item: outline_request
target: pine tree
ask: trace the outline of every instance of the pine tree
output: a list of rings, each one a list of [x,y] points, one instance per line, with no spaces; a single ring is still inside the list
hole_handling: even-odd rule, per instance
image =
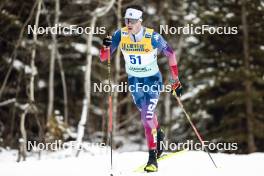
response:
[[[260,1],[246,1],[246,11],[242,12],[242,1],[209,1],[206,3],[203,1],[198,1],[198,5],[197,14],[200,19],[200,24],[206,24],[215,26],[238,27],[238,33],[233,35],[208,35],[196,35],[199,41],[196,58],[187,65],[192,66],[191,75],[196,86],[202,84],[207,86],[194,98],[191,104],[194,111],[204,108],[211,118],[207,120],[207,136],[217,141],[226,142],[238,142],[239,146],[239,152],[253,152],[256,144],[257,149],[261,150],[263,146],[263,136],[264,132],[263,123],[263,86],[263,65],[263,52],[261,45],[263,41],[263,26],[264,24],[262,19],[264,15],[263,6]],[[246,13],[247,26],[243,25],[242,19],[243,13]],[[247,112],[251,102],[252,104],[252,115]],[[246,41],[245,30],[246,26],[248,30],[248,41]],[[252,86],[246,92],[246,84],[250,84]],[[246,51],[245,44],[248,45],[248,56],[246,56]],[[254,138],[249,139],[250,132]]]

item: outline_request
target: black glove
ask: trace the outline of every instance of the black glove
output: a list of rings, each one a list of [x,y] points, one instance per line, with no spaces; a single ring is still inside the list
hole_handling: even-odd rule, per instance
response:
[[[112,43],[112,39],[111,36],[108,36],[103,39],[103,44],[105,47],[109,47]]]
[[[179,80],[172,80],[170,81],[171,83],[172,92],[173,94],[175,90],[177,96],[179,97],[182,96],[183,90],[181,83]]]

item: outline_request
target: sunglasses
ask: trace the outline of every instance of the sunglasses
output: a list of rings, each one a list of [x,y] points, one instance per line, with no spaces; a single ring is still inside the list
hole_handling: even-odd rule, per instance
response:
[[[128,23],[132,24],[136,24],[139,20],[140,19],[131,19],[125,18],[125,24],[130,24]]]

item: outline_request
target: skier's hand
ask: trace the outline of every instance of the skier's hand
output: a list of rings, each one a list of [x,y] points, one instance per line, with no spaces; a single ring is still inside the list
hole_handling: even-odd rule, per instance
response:
[[[108,47],[112,44],[112,40],[111,36],[108,35],[108,36],[103,39],[103,43],[104,47]]]
[[[182,96],[183,89],[180,81],[179,80],[179,79],[175,80],[170,80],[171,84],[172,93],[173,95],[175,91],[177,93],[175,94],[179,97]]]

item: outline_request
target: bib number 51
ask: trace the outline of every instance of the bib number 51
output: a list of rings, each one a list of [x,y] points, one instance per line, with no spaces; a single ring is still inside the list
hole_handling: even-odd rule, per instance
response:
[[[141,56],[131,55],[129,55],[130,59],[130,63],[133,64],[141,64]]]

